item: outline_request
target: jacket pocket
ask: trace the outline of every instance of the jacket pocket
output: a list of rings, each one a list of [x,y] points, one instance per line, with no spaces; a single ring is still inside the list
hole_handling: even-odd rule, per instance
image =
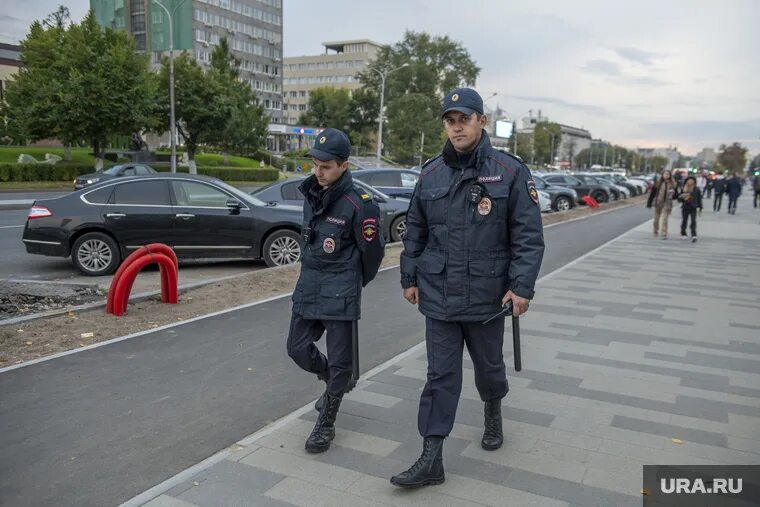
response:
[[[483,184],[486,191],[484,199],[488,199],[488,203],[483,203],[483,198],[479,204],[472,205],[473,209],[472,214],[472,223],[479,224],[502,223],[506,221],[508,214],[508,199],[510,192],[509,184],[501,183]]]
[[[429,224],[441,224],[446,222],[447,218],[447,204],[448,200],[446,198],[449,194],[450,189],[447,187],[438,187],[434,188],[426,188],[421,190],[419,195],[421,203],[424,209]]]
[[[486,312],[495,307],[499,306],[502,298],[507,293],[509,261],[507,258],[489,258],[485,259],[471,259],[468,263],[469,304],[475,312]]]

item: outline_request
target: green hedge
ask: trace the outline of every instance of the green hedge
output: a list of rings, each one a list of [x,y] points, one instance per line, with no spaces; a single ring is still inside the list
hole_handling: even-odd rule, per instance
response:
[[[241,181],[264,182],[275,181],[279,179],[279,171],[275,169],[247,168],[208,167],[198,166],[197,169],[198,174],[218,178],[224,181]],[[170,167],[156,167],[156,171],[165,172],[170,171]],[[178,172],[183,173],[188,173],[189,169],[186,167],[178,167]]]
[[[87,164],[66,164],[60,162],[54,166],[43,164],[18,164],[0,163],[0,182],[19,182],[42,181],[73,181],[77,176],[95,172],[94,166]]]

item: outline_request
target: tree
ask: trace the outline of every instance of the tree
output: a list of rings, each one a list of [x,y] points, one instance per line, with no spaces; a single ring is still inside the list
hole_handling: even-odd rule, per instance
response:
[[[301,115],[299,119],[299,124],[310,125],[325,128],[330,127],[342,130],[347,131],[351,122],[352,110],[352,101],[350,96],[348,90],[331,87],[320,87],[309,92],[309,110]]]
[[[558,156],[557,152],[561,141],[561,128],[559,124],[551,122],[540,122],[535,127],[533,136],[534,150],[534,156],[536,163],[551,165],[554,163],[551,156]]]
[[[750,168],[756,170],[760,169],[760,154],[758,154],[758,155],[754,157],[750,163]]]
[[[349,126],[348,132],[352,145],[358,149],[369,150],[376,146],[377,119],[379,114],[379,96],[375,95],[373,91],[365,87],[353,91],[350,107],[352,114]]]
[[[432,123],[437,123],[436,133],[431,139],[438,139],[442,130],[440,119],[440,102],[445,93],[458,86],[473,86],[480,70],[471,58],[469,52],[459,43],[446,36],[432,36],[426,33],[407,31],[402,40],[392,46],[383,47],[371,64],[358,75],[366,94],[379,98],[381,83],[380,73],[384,73],[408,63],[408,66],[386,75],[385,99],[388,115],[388,131],[384,140],[392,155],[401,161],[412,162],[419,149],[419,142],[422,132],[428,139]],[[415,115],[409,114],[405,106],[412,107]],[[404,122],[399,121],[395,116],[403,116]],[[403,106],[397,104],[403,96]]]
[[[398,98],[388,109],[389,116],[388,130],[395,134],[383,139],[386,145],[396,160],[407,164],[420,163],[437,153],[440,149],[441,123],[438,117],[440,113],[440,105],[439,101],[419,93],[413,93]],[[428,141],[423,151],[419,151],[423,133]]]
[[[738,142],[734,142],[731,146],[721,145],[718,156],[718,163],[725,169],[731,172],[743,172],[747,161],[747,149],[741,146]]]

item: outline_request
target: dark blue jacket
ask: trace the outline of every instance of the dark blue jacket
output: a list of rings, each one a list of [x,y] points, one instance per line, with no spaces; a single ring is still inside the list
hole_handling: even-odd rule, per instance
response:
[[[726,192],[728,193],[731,198],[737,198],[741,195],[743,186],[741,178],[737,177],[732,177],[728,179],[726,184],[727,186]]]
[[[725,178],[716,178],[714,182],[714,190],[716,195],[722,194],[726,192],[727,190],[727,182]]]
[[[528,168],[518,159],[493,149],[487,134],[483,131],[483,137],[470,160],[464,163],[448,141],[442,154],[424,165],[407,214],[407,228],[401,260],[401,287],[419,286],[419,305],[421,313],[432,318],[449,321],[481,321],[500,310],[502,298],[509,289],[521,297],[532,298],[544,251],[541,217],[537,194]],[[475,185],[482,187],[484,200],[470,197]]]
[[[308,178],[298,187],[305,197],[303,230],[304,242],[300,276],[293,294],[293,312],[309,319],[353,321],[361,318],[361,290],[376,276],[384,255],[384,241],[379,221],[379,207],[361,188],[354,186],[350,172],[346,171],[338,181],[326,190],[322,189],[314,176]]]

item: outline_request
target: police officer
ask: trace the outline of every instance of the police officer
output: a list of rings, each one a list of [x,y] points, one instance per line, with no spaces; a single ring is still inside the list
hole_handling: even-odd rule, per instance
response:
[[[298,187],[304,196],[303,248],[301,273],[292,297],[293,303],[291,324],[287,344],[288,355],[303,369],[316,375],[327,384],[315,426],[305,444],[306,452],[317,453],[327,451],[334,436],[334,425],[341,401],[350,379],[352,362],[352,323],[360,318],[361,290],[376,276],[384,254],[384,241],[380,227],[378,206],[369,195],[353,183],[347,160],[350,153],[350,141],[342,131],[329,128],[320,133],[313,148],[309,151],[314,163],[314,173]],[[315,344],[326,330],[327,357],[319,351]]]
[[[503,444],[501,402],[508,390],[503,353],[504,317],[498,318],[487,324],[481,323],[498,312],[511,299],[517,316],[527,311],[543,256],[544,246],[538,194],[529,170],[518,158],[494,150],[484,129],[487,121],[481,96],[471,88],[460,88],[450,92],[443,101],[442,120],[448,139],[441,154],[424,165],[407,214],[407,228],[401,260],[401,282],[404,297],[412,304],[419,304],[420,311],[426,317],[427,379],[419,404],[418,428],[423,440],[423,450],[419,459],[408,470],[391,478],[391,483],[404,488],[443,483],[444,479],[442,456],[443,441],[452,429],[461,390],[463,346],[467,345],[475,369],[475,383],[484,405],[484,431],[480,446],[487,450],[496,450]]]

